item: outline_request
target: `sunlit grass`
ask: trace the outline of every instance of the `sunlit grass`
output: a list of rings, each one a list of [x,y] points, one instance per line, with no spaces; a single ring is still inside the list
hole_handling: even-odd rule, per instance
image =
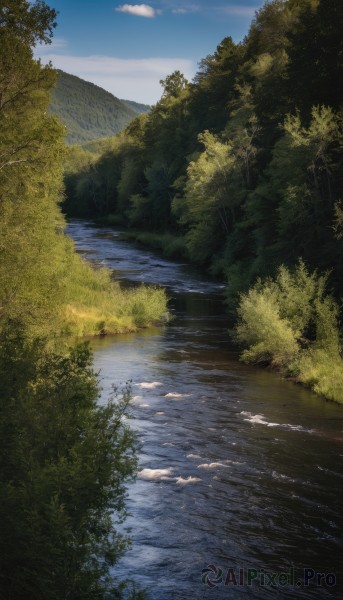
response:
[[[310,387],[317,393],[330,400],[343,403],[343,361],[340,355],[333,356],[327,353],[323,350],[317,350],[315,351],[306,353],[299,361],[299,372],[297,379],[301,382]]]
[[[80,257],[74,256],[72,262],[72,266],[66,282],[66,296],[67,300],[64,310],[64,333],[77,336],[113,334],[135,331],[139,328],[145,327],[168,320],[166,295],[164,290],[158,288],[143,286],[133,289],[122,289],[117,282],[112,281],[110,270],[102,268],[95,269]]]

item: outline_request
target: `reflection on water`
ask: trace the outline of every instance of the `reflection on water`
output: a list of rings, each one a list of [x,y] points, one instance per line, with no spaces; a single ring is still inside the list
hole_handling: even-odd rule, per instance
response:
[[[129,490],[130,517],[127,524],[132,528],[132,546],[114,571],[119,576],[130,576],[148,589],[151,600],[242,598],[342,598],[342,528],[341,501],[343,486],[343,409],[271,373],[248,367],[238,362],[236,352],[228,341],[226,318],[220,302],[220,288],[216,283],[199,281],[193,271],[189,274],[186,266],[172,263],[117,239],[113,230],[92,228],[76,222],[71,225],[71,232],[80,249],[92,252],[91,259],[119,268],[121,281],[137,282],[144,281],[167,286],[174,315],[173,321],[167,326],[131,334],[92,340],[96,366],[100,371],[104,399],[110,393],[112,385],[131,380],[133,425],[141,444],[139,477]],[[217,587],[211,589],[201,581],[201,572],[209,565],[223,569],[224,575],[229,567],[263,569],[267,572],[283,573],[294,567],[296,577],[302,579],[304,567],[325,573],[337,573],[337,586],[296,586],[226,585],[218,578]],[[215,580],[215,573],[210,569],[209,580]]]

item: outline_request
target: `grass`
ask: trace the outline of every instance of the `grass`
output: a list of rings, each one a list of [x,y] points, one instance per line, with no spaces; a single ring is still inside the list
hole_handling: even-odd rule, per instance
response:
[[[314,392],[323,396],[328,399],[339,403],[343,403],[343,361],[340,355],[333,356],[322,350],[316,350],[304,354],[299,361],[299,372],[297,378],[298,381],[313,389]]]
[[[72,264],[65,284],[66,288],[66,301],[63,310],[64,333],[77,336],[114,334],[128,332],[133,332],[138,329],[168,320],[167,303],[167,298],[164,290],[158,288],[143,286],[133,289],[125,290],[121,288],[119,284],[111,279],[111,272],[107,269],[94,268],[78,255],[72,257]]]

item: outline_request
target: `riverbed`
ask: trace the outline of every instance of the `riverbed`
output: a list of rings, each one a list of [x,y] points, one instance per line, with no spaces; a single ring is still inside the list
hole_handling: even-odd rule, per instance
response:
[[[343,598],[342,573],[343,407],[327,401],[275,374],[242,364],[230,340],[221,284],[206,280],[189,265],[169,260],[121,239],[118,231],[74,220],[67,229],[79,249],[90,261],[108,266],[122,285],[131,286],[143,283],[163,286],[167,291],[172,319],[167,325],[130,334],[92,340],[96,369],[100,371],[103,400],[111,393],[112,385],[123,385],[129,381],[132,390],[131,425],[137,433],[140,447],[138,479],[128,488],[128,508],[130,512],[126,525],[131,528],[132,546],[115,568],[114,575],[127,576],[146,589],[150,600],[187,600],[233,598]]]

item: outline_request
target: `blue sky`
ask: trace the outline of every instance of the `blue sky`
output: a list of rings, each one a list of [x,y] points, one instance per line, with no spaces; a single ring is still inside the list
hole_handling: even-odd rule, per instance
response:
[[[51,46],[37,46],[36,53],[44,61],[51,60],[55,67],[93,82],[121,98],[152,104],[158,100],[161,94],[159,80],[179,68],[191,81],[201,59],[214,52],[216,47],[224,37],[230,35],[237,43],[245,36],[255,12],[264,4],[263,0],[169,0],[121,2],[114,0],[47,0],[48,4],[58,11],[58,23]]]

